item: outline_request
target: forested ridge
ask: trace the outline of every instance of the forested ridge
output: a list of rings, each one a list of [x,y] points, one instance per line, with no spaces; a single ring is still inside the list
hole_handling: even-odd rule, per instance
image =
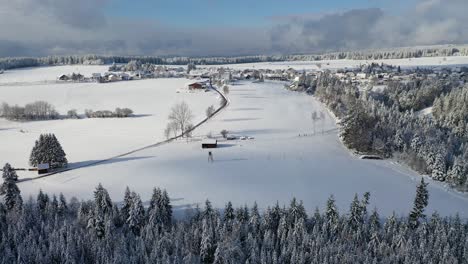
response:
[[[204,65],[229,64],[264,62],[295,61],[308,61],[331,60],[345,59],[356,60],[398,59],[409,58],[432,57],[463,56],[468,56],[468,45],[440,45],[442,46],[411,47],[376,50],[350,51],[335,52],[322,54],[271,55],[258,55],[231,57],[165,57],[143,56],[114,56],[92,55],[57,56],[37,57],[22,57],[0,58],[0,69],[8,70],[9,69],[41,66],[64,65],[83,64],[87,65],[100,64],[125,63],[135,60],[144,63],[174,65],[185,65],[189,64]]]

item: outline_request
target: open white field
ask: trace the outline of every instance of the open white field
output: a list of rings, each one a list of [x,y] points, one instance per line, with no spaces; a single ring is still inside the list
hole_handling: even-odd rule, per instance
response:
[[[63,193],[69,197],[91,198],[96,185],[101,182],[109,191],[114,200],[121,201],[126,185],[141,194],[143,200],[149,200],[152,186],[167,188],[176,205],[203,203],[208,197],[216,207],[223,207],[228,200],[236,205],[251,204],[255,201],[263,208],[276,202],[287,204],[293,196],[304,201],[307,211],[312,212],[316,206],[323,208],[330,194],[334,194],[340,209],[346,212],[355,193],[371,192],[371,207],[377,206],[381,214],[388,215],[394,211],[398,214],[407,214],[412,206],[416,187],[420,179],[418,175],[389,161],[361,160],[353,156],[343,147],[338,138],[336,126],[332,118],[327,113],[323,122],[319,121],[316,125],[317,134],[313,135],[313,125],[310,118],[313,111],[326,112],[322,105],[309,96],[284,90],[281,83],[269,82],[258,84],[243,82],[238,85],[233,85],[228,96],[231,102],[226,109],[195,132],[199,137],[209,133],[218,134],[220,130],[226,129],[239,136],[250,136],[256,138],[251,140],[223,141],[217,149],[213,150],[214,162],[208,163],[207,149],[202,151],[200,141],[189,142],[180,141],[143,151],[127,157],[103,164],[20,184],[23,194],[36,194],[39,188],[48,192]],[[461,216],[468,217],[468,199],[464,196],[445,190],[440,184],[429,182],[430,199],[428,213],[436,210],[445,216],[459,212]]]
[[[468,56],[451,56],[449,57],[427,57],[419,58],[397,59],[371,60],[335,60],[313,61],[296,61],[274,62],[254,63],[236,64],[222,65],[208,66],[211,67],[226,67],[236,69],[271,69],[271,70],[292,68],[298,70],[312,70],[312,71],[328,69],[354,68],[364,64],[377,63],[382,63],[391,65],[400,66],[403,68],[408,67],[428,67],[453,66],[468,65]]]
[[[147,80],[122,82],[102,84],[92,83],[76,83],[0,86],[1,97],[0,102],[5,101],[12,105],[16,104],[21,105],[38,100],[44,100],[54,105],[61,114],[65,114],[69,109],[76,109],[81,115],[85,109],[100,110],[113,110],[117,107],[128,107],[134,111],[135,117],[125,118],[91,118],[28,122],[14,122],[0,119],[0,163],[10,162],[14,167],[23,168],[28,167],[29,154],[36,140],[41,133],[54,133],[60,141],[72,166],[104,159],[163,140],[168,115],[171,107],[175,104],[183,101],[187,102],[195,115],[194,124],[205,117],[205,110],[210,105],[218,106],[219,102],[218,95],[213,92],[198,92],[190,93],[184,89],[187,79],[151,79]],[[22,172],[19,176],[26,177],[35,176],[34,172],[26,173]],[[53,74],[57,71],[57,67],[52,67]],[[29,74],[28,70],[23,70],[23,74]],[[46,73],[44,79],[52,74]],[[41,80],[36,75],[35,80]],[[33,69],[31,74],[36,73]]]
[[[5,71],[4,73],[0,75],[0,85],[6,85],[10,84],[13,85],[17,83],[27,83],[29,82],[33,83],[40,82],[53,81],[57,80],[60,75],[65,74],[80,73],[86,77],[90,77],[94,73],[103,73],[108,71],[109,65],[66,65],[64,66],[38,67],[19,69],[14,69]]]

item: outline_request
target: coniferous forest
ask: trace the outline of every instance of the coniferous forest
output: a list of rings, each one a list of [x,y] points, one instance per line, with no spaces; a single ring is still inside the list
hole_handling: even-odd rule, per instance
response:
[[[396,81],[389,82],[387,86],[383,91],[377,92],[370,90],[360,90],[357,85],[343,82],[330,73],[325,71],[310,85],[315,96],[328,107],[340,119],[341,129],[341,137],[345,145],[351,149],[364,153],[373,153],[386,157],[392,157],[408,165],[420,173],[428,175],[435,180],[446,182],[454,188],[464,192],[468,191],[468,127],[467,96],[468,86],[460,83],[459,79],[443,78],[441,76],[431,77],[426,73],[422,79],[411,80],[406,82]],[[432,106],[433,117],[423,115],[417,112]]]
[[[3,169],[3,183],[0,189],[4,199],[0,206],[0,247],[1,263],[461,263],[468,263],[468,223],[457,216],[441,217],[436,213],[425,217],[424,210],[430,201],[427,186],[423,179],[417,188],[412,211],[406,218],[393,215],[385,218],[380,216],[377,209],[369,210],[370,193],[366,193],[361,197],[355,196],[348,209],[342,208],[338,209],[332,196],[328,199],[325,210],[306,213],[302,201],[292,200],[287,207],[273,202],[271,207],[259,209],[255,203],[250,207],[244,206],[235,209],[229,201],[221,211],[213,207],[208,199],[203,206],[187,210],[184,217],[175,218],[168,193],[158,188],[154,189],[150,202],[146,207],[138,194],[126,189],[121,203],[113,202],[105,188],[99,185],[95,188],[93,200],[81,201],[73,198],[68,201],[61,193],[58,197],[40,192],[36,198],[30,198],[24,202],[16,183],[17,175],[7,163]]]

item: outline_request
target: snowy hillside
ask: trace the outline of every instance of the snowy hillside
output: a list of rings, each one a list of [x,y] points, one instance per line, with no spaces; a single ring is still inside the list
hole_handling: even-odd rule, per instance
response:
[[[292,68],[298,70],[320,70],[331,69],[350,68],[354,68],[364,64],[377,63],[382,63],[391,65],[400,66],[403,68],[408,67],[427,67],[452,66],[468,65],[468,56],[455,56],[453,57],[426,57],[420,58],[398,59],[367,60],[334,60],[312,61],[294,61],[274,62],[252,63],[238,64],[220,65],[216,65],[213,67],[227,67],[235,69],[271,69],[271,70]]]

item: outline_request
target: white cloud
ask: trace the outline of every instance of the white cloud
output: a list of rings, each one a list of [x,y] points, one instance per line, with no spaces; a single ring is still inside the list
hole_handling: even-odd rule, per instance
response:
[[[400,46],[468,42],[468,16],[464,15],[468,7],[468,0],[420,0],[402,14],[390,14],[380,9],[360,9],[343,12],[294,16],[286,15],[272,20],[276,25],[263,28],[213,28],[197,29],[179,28],[136,19],[126,20],[106,16],[104,10],[112,4],[112,0],[0,0],[0,56],[36,56],[54,54],[87,54],[91,53],[129,55],[186,55],[190,56],[286,53],[310,53],[328,51]]]

